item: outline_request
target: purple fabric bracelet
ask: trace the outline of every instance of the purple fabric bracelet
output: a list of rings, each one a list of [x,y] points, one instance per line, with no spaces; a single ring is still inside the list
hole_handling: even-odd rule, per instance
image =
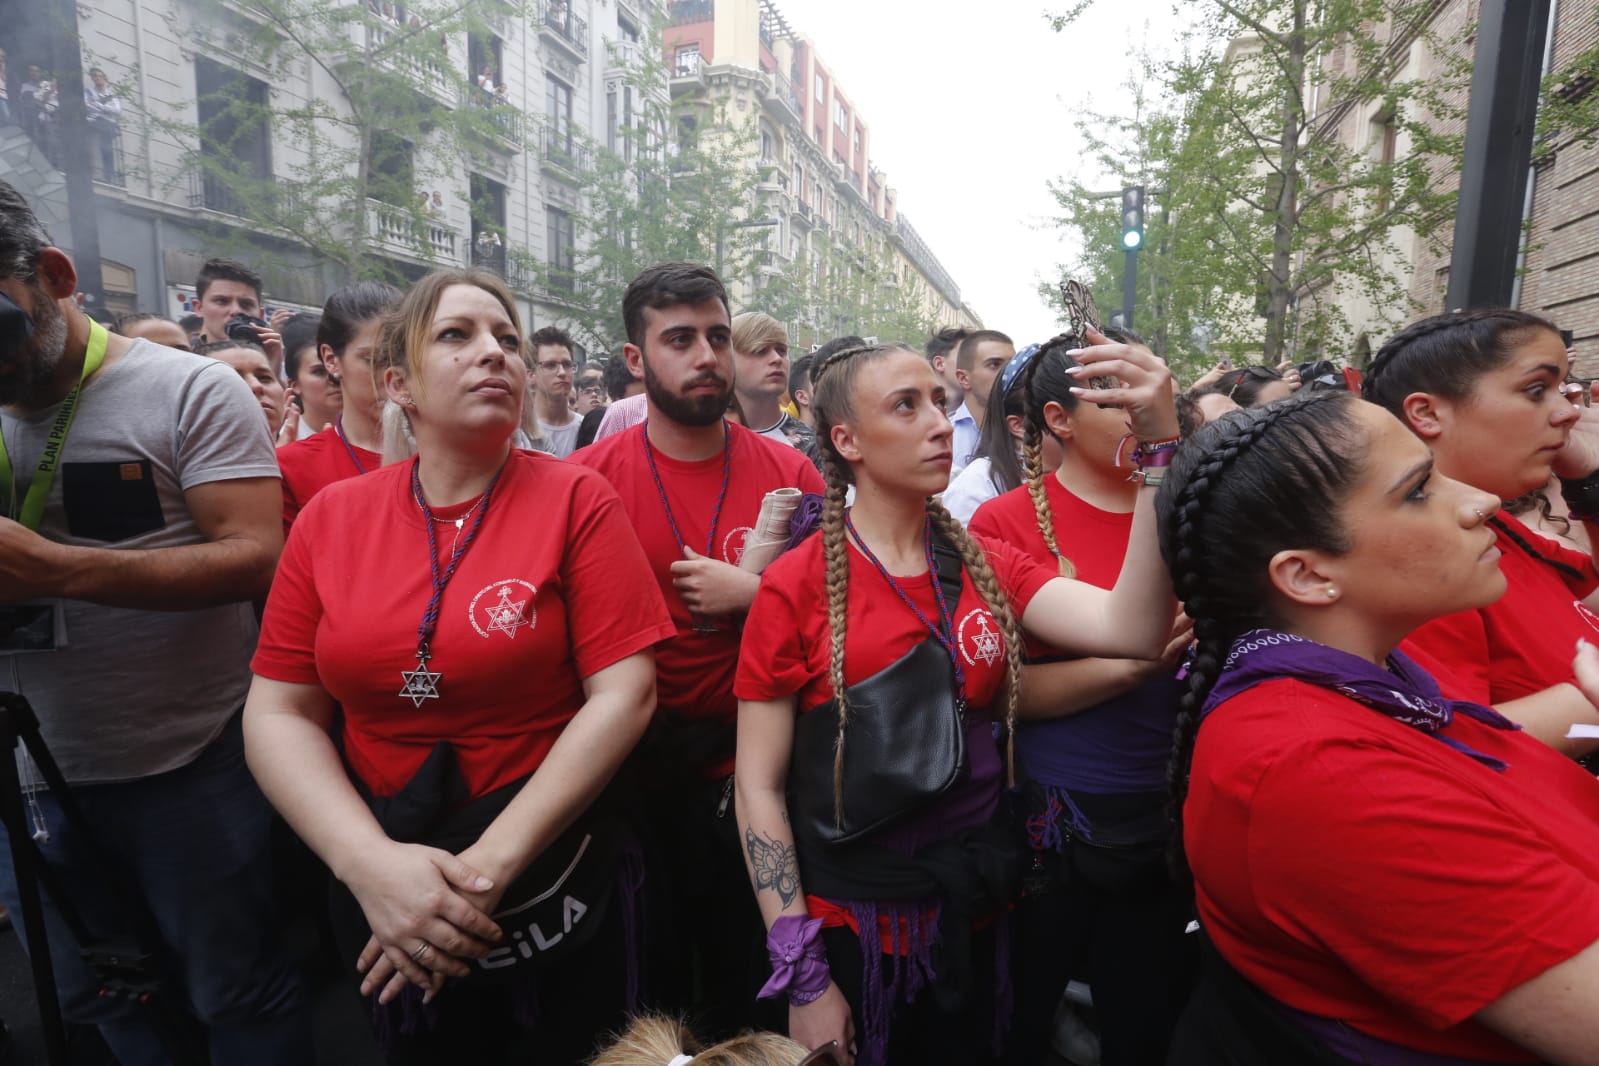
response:
[[[830,970],[820,938],[821,920],[786,914],[776,920],[768,934],[767,945],[774,974],[759,991],[758,998],[773,998],[786,991],[791,1005],[805,1005],[821,997],[830,983]]]

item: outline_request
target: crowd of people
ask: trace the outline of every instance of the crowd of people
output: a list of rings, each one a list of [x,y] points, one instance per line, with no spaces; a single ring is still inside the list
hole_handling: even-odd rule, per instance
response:
[[[946,329],[914,347],[847,336],[795,353],[783,324],[756,310],[734,315],[716,273],[687,262],[647,266],[626,289],[622,351],[591,361],[559,326],[526,329],[500,276],[478,268],[439,270],[404,289],[367,281],[332,292],[320,314],[261,317],[262,278],[232,259],[205,262],[193,331],[156,314],[125,316],[110,332],[77,309],[73,268],[14,189],[0,187],[0,688],[25,695],[85,817],[75,819],[21,757],[32,848],[56,875],[42,911],[64,1014],[97,1030],[123,1066],[173,1062],[185,1036],[216,1064],[315,1062],[306,974],[278,935],[285,909],[305,912],[386,1062],[714,1066],[1048,1063],[1158,1064],[1599,1062],[1599,784],[1584,764],[1599,728],[1599,581],[1588,537],[1599,524],[1599,420],[1574,392],[1566,342],[1545,318],[1501,308],[1433,316],[1396,333],[1359,375],[1328,366],[1220,367],[1186,389],[1138,337],[1075,314],[1062,334],[1020,347],[1000,331]],[[111,978],[79,942],[131,931],[148,947],[159,1007],[101,993]],[[10,848],[0,848],[0,902],[23,914]]]

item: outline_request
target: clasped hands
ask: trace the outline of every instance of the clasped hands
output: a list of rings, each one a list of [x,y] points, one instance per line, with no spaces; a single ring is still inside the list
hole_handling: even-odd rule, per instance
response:
[[[514,873],[495,870],[492,863],[469,847],[459,855],[421,845],[390,842],[344,879],[366,917],[373,934],[355,964],[363,979],[359,990],[365,996],[377,991],[380,1003],[390,1003],[409,982],[424,990],[424,1003],[436,994],[446,977],[467,977],[471,959],[485,957],[503,938],[503,933],[490,917]]]

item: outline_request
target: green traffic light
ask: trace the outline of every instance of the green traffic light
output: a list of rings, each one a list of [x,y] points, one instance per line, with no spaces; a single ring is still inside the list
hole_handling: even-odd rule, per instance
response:
[[[1141,233],[1137,230],[1129,230],[1124,232],[1122,238],[1124,247],[1130,250],[1138,248],[1141,243]]]

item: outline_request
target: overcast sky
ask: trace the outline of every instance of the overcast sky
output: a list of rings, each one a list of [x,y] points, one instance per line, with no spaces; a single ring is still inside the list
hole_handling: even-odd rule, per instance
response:
[[[1045,183],[1052,178],[1079,173],[1072,117],[1086,107],[1099,112],[1122,111],[1129,45],[1173,39],[1172,0],[1100,0],[1063,34],[1052,31],[1043,13],[1068,7],[1071,0],[918,0],[915,4],[865,0],[776,0],[790,27],[812,38],[821,57],[870,126],[870,155],[899,193],[898,204],[952,276],[986,326],[1007,332],[1020,346],[1056,333],[1056,319],[1035,294],[1037,277],[1053,278],[1055,264],[1074,258],[1057,231],[1044,227],[1054,205]],[[1084,181],[1099,176],[1082,170]]]

